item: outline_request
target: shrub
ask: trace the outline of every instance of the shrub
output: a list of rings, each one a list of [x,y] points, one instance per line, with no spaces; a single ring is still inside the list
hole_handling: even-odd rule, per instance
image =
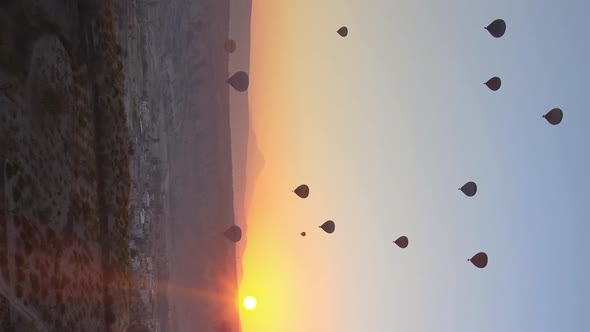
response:
[[[23,296],[23,290],[21,285],[17,285],[15,291],[16,295],[18,298],[22,298]]]
[[[15,202],[19,202],[21,197],[21,192],[19,188],[15,186],[14,188],[13,186],[13,198]]]
[[[49,84],[45,84],[44,88],[42,89],[41,96],[41,101],[42,105],[46,111],[53,115],[58,115],[62,113],[67,109],[68,105],[67,94],[57,89],[52,88]]]
[[[30,277],[31,281],[32,293],[37,296],[40,290],[39,280],[37,276],[34,274],[33,273]]]
[[[5,168],[6,166],[6,174],[8,179],[10,179],[17,174],[18,170],[18,168],[15,164],[11,162],[7,162]]]
[[[15,256],[15,264],[17,268],[21,268],[24,264],[24,257],[21,255],[17,253]]]
[[[17,268],[17,278],[18,282],[23,282],[25,279],[25,273],[23,268]]]
[[[114,313],[113,312],[112,308],[108,307],[106,310],[105,314],[105,318],[107,326],[108,326],[112,325],[115,321],[116,318]]]

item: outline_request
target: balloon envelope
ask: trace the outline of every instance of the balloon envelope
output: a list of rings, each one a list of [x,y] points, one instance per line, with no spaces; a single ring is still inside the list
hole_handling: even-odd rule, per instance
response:
[[[496,38],[499,38],[503,36],[506,30],[506,24],[504,20],[502,19],[497,19],[492,22],[486,27],[485,28],[490,34]]]
[[[340,36],[345,37],[348,35],[348,28],[344,26],[340,28],[337,31]]]
[[[301,232],[300,235],[304,237],[306,236],[306,232]]]
[[[406,236],[402,236],[393,242],[401,248],[406,248],[408,246],[409,242],[408,238]]]
[[[224,47],[227,52],[232,53],[236,50],[236,43],[235,41],[230,39],[225,42]]]
[[[554,108],[543,116],[550,124],[555,125],[559,124],[561,122],[563,118],[563,114],[562,110],[558,108]]]
[[[243,92],[247,90],[249,86],[249,78],[248,74],[242,71],[238,71],[231,77],[226,81],[236,90],[240,92]]]
[[[301,198],[306,198],[310,195],[309,194],[310,191],[308,186],[304,184],[298,186],[294,191],[296,195],[297,195]]]
[[[465,184],[460,188],[458,189],[461,190],[466,196],[470,197],[474,196],[477,192],[477,186],[475,182],[471,181]]]
[[[492,77],[485,83],[484,83],[489,89],[493,91],[497,91],[501,86],[501,79],[498,77]]]
[[[334,232],[335,230],[335,224],[333,221],[329,220],[328,220],[320,226],[319,227],[323,229],[325,232],[330,234]]]
[[[240,227],[236,225],[234,225],[230,227],[225,231],[224,232],[224,236],[229,240],[235,243],[239,242],[241,239],[242,235],[242,231]]]
[[[483,268],[487,266],[488,262],[488,257],[486,253],[484,252],[480,252],[476,254],[470,259],[468,259],[473,265],[479,268]]]

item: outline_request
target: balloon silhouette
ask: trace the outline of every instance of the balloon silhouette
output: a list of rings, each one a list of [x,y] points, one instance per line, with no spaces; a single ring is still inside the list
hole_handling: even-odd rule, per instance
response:
[[[232,53],[236,50],[236,43],[235,41],[230,39],[225,42],[224,47],[227,52]]]
[[[300,235],[304,237],[306,236],[306,232],[301,232]]]
[[[243,92],[247,90],[249,86],[249,78],[248,74],[242,71],[238,71],[231,77],[226,81],[236,90],[240,92]]]
[[[488,257],[486,253],[484,252],[480,252],[476,254],[470,259],[468,259],[473,265],[479,268],[483,268],[487,266],[488,262]]]
[[[348,35],[348,28],[344,26],[340,28],[337,31],[340,36],[345,37]]]
[[[235,243],[239,242],[241,240],[242,236],[242,231],[240,227],[236,225],[233,225],[230,227],[223,233],[226,238],[231,241]]]
[[[493,37],[498,38],[502,37],[504,34],[506,30],[506,24],[504,20],[500,19],[496,19],[486,27],[485,28]]]
[[[303,184],[299,186],[294,190],[294,192],[295,194],[304,199],[308,197],[310,191],[308,186],[304,184]]]
[[[488,81],[484,83],[489,89],[493,91],[497,91],[501,86],[501,79],[498,77],[493,77],[488,80]]]
[[[320,226],[319,227],[323,229],[326,233],[330,234],[334,232],[335,230],[335,224],[332,220],[328,220]]]
[[[398,247],[402,248],[402,249],[407,247],[409,243],[409,241],[407,237],[406,236],[402,236],[395,240],[394,243],[399,246]]]
[[[477,186],[475,182],[470,181],[470,182],[465,183],[459,190],[461,190],[466,196],[471,197],[475,195],[477,191]]]
[[[557,108],[553,108],[553,109],[544,115],[543,116],[550,124],[555,125],[559,124],[562,121],[563,117],[563,113],[561,109]]]

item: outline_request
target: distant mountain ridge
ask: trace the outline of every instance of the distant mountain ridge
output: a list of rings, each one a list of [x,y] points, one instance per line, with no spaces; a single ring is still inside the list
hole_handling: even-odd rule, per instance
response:
[[[234,206],[235,223],[242,228],[244,236],[237,246],[238,266],[238,281],[242,275],[241,258],[247,243],[247,222],[246,217],[252,198],[252,193],[256,184],[256,180],[264,166],[264,158],[258,147],[255,134],[252,127],[248,99],[248,91],[241,93],[231,89],[230,94],[230,116],[233,176]],[[236,51],[229,55],[229,71],[230,75],[238,71],[244,71],[249,73],[250,63],[250,43],[251,39],[250,31],[252,0],[230,0],[230,23],[228,39],[233,39],[236,43]]]

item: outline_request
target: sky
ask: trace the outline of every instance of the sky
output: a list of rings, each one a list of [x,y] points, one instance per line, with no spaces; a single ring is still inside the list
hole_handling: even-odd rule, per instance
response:
[[[252,0],[249,103],[252,123],[265,164],[253,190],[251,206],[247,213],[247,244],[242,260],[244,271],[239,296],[254,295],[259,302],[256,311],[241,310],[243,332],[475,331],[590,331],[590,270],[587,255],[590,251],[590,157],[586,147],[590,141],[590,95],[588,88],[590,50],[587,19],[590,1],[354,0]],[[496,40],[483,28],[498,17],[507,20],[507,32]],[[558,127],[548,124],[541,116],[556,106],[564,110],[564,119]],[[489,265],[482,270],[466,261],[481,250],[489,253]],[[471,180],[478,184],[478,193],[470,199],[456,189]],[[494,75],[502,78],[502,89],[493,93],[482,84]],[[308,199],[299,199],[291,190],[303,182],[312,188]],[[336,221],[336,232],[327,234],[317,227],[328,219]],[[400,249],[391,242],[403,234],[411,240],[407,249]],[[345,24],[350,34],[342,39],[335,31]]]

